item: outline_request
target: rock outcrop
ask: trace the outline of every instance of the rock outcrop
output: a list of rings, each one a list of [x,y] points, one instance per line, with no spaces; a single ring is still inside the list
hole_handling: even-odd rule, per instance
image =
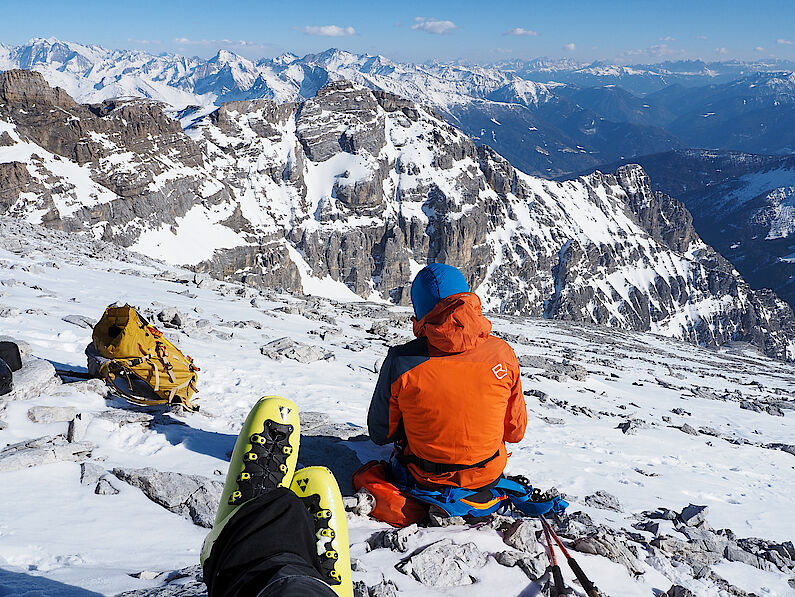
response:
[[[109,100],[99,105],[79,105],[31,71],[10,71],[0,75],[0,130],[13,161],[0,159],[0,213],[26,217],[44,225],[83,232],[195,270],[264,287],[384,298],[406,305],[413,271],[430,261],[457,265],[489,309],[506,313],[590,322],[657,333],[711,346],[746,339],[779,359],[795,356],[795,319],[790,308],[771,292],[751,290],[734,269],[696,234],[688,211],[672,197],[653,191],[648,177],[639,166],[624,166],[614,174],[598,173],[562,183],[527,177],[489,147],[476,147],[473,141],[432,112],[397,96],[340,81],[327,84],[313,98],[297,104],[264,100],[232,102],[195,121],[184,133],[156,102]]]

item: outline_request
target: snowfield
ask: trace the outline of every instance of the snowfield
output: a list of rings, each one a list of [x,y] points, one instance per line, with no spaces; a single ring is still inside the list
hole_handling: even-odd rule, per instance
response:
[[[68,421],[32,422],[33,407],[70,407],[87,422],[81,442],[90,442],[90,455],[8,471],[0,455],[0,595],[112,595],[122,592],[194,584],[195,568],[183,578],[160,574],[196,566],[205,529],[161,506],[107,471],[148,467],[223,481],[235,437],[248,411],[260,396],[274,394],[293,399],[307,418],[299,459],[301,465],[324,464],[336,472],[344,494],[350,494],[349,474],[360,462],[387,457],[390,449],[375,447],[366,437],[366,414],[379,363],[390,345],[410,339],[409,310],[381,304],[282,294],[209,279],[99,242],[0,217],[0,332],[30,346],[23,371],[34,368],[11,395],[0,399],[0,447],[67,433]],[[708,506],[708,527],[732,530],[737,538],[754,537],[783,543],[795,537],[795,454],[783,449],[793,438],[793,365],[770,360],[744,344],[713,351],[651,335],[545,320],[493,316],[495,331],[509,341],[521,359],[529,419],[525,440],[513,446],[507,473],[526,475],[538,488],[556,487],[570,499],[569,514],[580,511],[616,533],[633,532],[639,576],[605,557],[580,553],[575,556],[606,596],[659,596],[678,583],[700,597],[740,595],[740,590],[768,596],[795,595],[793,571],[720,559],[699,579],[687,559],[676,561],[648,544],[653,534],[631,526],[649,519],[640,513],[663,507],[678,512],[690,504]],[[500,565],[494,555],[508,549],[495,525],[422,528],[408,536],[405,552],[368,547],[367,539],[388,525],[351,513],[349,519],[352,556],[358,561],[353,579],[372,586],[392,580],[400,595],[429,597],[439,595],[493,596],[538,595],[541,588],[519,568]],[[59,369],[84,371],[91,330],[77,315],[96,321],[110,302],[127,302],[171,322],[170,308],[181,316],[161,329],[199,365],[199,414],[179,414],[160,408],[140,409],[107,394],[102,384],[91,381],[55,382],[43,358]],[[402,558],[445,537],[458,545],[472,543],[487,556],[485,565],[468,570],[474,583],[455,587],[429,587],[394,568]],[[263,355],[259,348],[284,337],[313,348],[318,360],[306,362]],[[106,491],[95,494],[95,483],[81,484],[81,461],[103,468]],[[599,489],[616,497],[623,511],[606,510],[585,503]],[[662,521],[660,533],[687,542],[671,521]],[[325,294],[323,280],[313,280],[316,293]],[[567,568],[566,581],[582,593]]]

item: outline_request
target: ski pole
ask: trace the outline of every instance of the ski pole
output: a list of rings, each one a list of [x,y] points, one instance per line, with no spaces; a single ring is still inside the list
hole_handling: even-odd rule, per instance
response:
[[[557,562],[554,550],[554,546],[547,526],[543,523],[547,522],[541,516],[542,522],[542,526],[544,533],[546,542],[548,549],[548,553],[551,564],[551,568],[554,584],[551,590],[551,597],[564,597],[567,593],[560,568]]]
[[[540,518],[545,532],[549,531],[547,535],[548,538],[550,533],[565,556],[570,567],[579,582],[589,597],[600,597],[598,590],[591,580],[590,581],[574,558],[570,554],[547,520],[541,514]]]

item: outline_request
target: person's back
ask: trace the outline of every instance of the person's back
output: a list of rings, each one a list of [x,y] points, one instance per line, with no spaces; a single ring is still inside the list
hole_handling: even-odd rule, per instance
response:
[[[507,459],[504,441],[517,442],[522,439],[526,425],[526,408],[521,390],[519,366],[514,352],[505,341],[490,335],[491,323],[482,315],[479,297],[469,291],[463,275],[453,267],[433,263],[421,271],[412,285],[412,299],[415,309],[414,331],[416,340],[391,349],[383,366],[370,407],[368,422],[371,439],[380,444],[396,441],[402,444],[403,455],[399,458],[421,484],[479,488],[489,485],[502,474]]]

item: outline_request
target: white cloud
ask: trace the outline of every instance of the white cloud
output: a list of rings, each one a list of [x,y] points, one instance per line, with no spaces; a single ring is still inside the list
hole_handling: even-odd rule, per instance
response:
[[[754,46],[754,51],[758,52],[762,52],[765,51],[765,48],[761,46],[756,46],[755,48]]]
[[[666,36],[659,39],[661,40],[658,41],[669,42],[677,40],[674,37],[670,36]]]
[[[336,25],[326,25],[322,26],[305,26],[298,29],[307,35],[330,37],[344,37],[356,35],[356,30],[353,26],[340,27]]]
[[[574,51],[576,48],[576,44],[572,42],[568,43],[563,46],[563,49],[570,51]]]
[[[451,20],[439,20],[434,18],[416,17],[415,22],[411,27],[412,30],[421,30],[433,34],[444,34],[451,30],[459,28]]]
[[[720,48],[715,48],[714,51],[715,52],[719,54],[724,55],[728,54],[728,49],[724,47],[718,47]]]
[[[127,42],[129,43],[143,45],[158,45],[164,43],[160,40],[137,39],[128,38]]]
[[[517,36],[533,36],[531,37],[539,36],[538,32],[532,30],[528,30],[520,27],[515,27],[505,32],[504,35]]]
[[[215,39],[192,39],[184,37],[173,38],[173,43],[184,48],[191,46],[198,47],[207,48],[207,50],[213,50],[222,48],[236,52],[249,57],[255,57],[265,52],[272,52],[281,51],[281,48],[265,43],[245,40]],[[158,42],[151,41],[149,43],[153,44]]]
[[[196,40],[183,37],[173,39],[173,42],[180,45],[205,46],[216,46],[220,45],[233,46],[249,46],[264,47],[263,45],[256,42],[241,40],[237,40],[223,39],[219,40],[215,39],[204,39]]]
[[[792,40],[784,39],[777,39],[776,43],[780,45],[795,45],[795,44]]]
[[[697,39],[702,40],[707,40],[709,39],[708,36],[704,35],[699,35],[698,34]]]
[[[672,48],[666,44],[656,44],[647,48],[639,49],[631,49],[623,52],[622,56],[646,56],[655,58],[675,56],[683,56],[686,54],[686,50]]]

